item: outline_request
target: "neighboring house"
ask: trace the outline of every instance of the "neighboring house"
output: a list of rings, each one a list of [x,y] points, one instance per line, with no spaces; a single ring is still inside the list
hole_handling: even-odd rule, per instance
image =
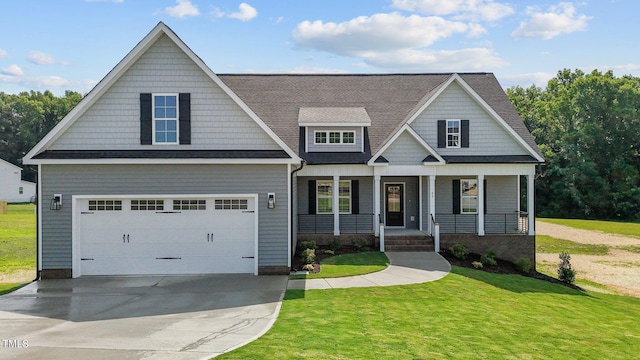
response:
[[[0,201],[5,201],[9,203],[14,203],[29,202],[36,193],[36,184],[32,182],[22,180],[21,177],[22,168],[4,160],[0,159]]]
[[[521,178],[526,180],[527,209],[533,209],[535,165],[544,159],[492,73],[356,75],[216,75],[166,25],[159,23],[63,120],[25,156],[24,163],[39,165],[39,269],[42,277],[73,277],[84,275],[236,273],[268,274],[289,272],[297,238],[312,238],[322,241],[360,236],[373,240],[382,227],[403,229],[429,241],[438,221],[443,246],[462,241],[476,251],[493,251],[510,260],[524,255],[535,259],[534,216],[520,213]]]

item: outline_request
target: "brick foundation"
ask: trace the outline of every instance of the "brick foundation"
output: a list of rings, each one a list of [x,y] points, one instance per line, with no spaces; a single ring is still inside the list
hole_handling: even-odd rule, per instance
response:
[[[336,236],[332,234],[298,234],[297,238],[298,244],[302,241],[306,241],[310,240],[315,241],[317,245],[321,246],[325,246],[329,244],[333,239],[338,239],[341,245],[346,246],[352,245],[352,240],[356,238],[364,238],[368,240],[370,246],[376,246],[376,237],[372,234],[344,234]]]
[[[535,236],[515,234],[488,234],[484,236],[479,236],[475,234],[440,234],[440,245],[442,249],[448,249],[454,244],[459,243],[467,245],[471,253],[485,254],[491,251],[495,252],[497,257],[501,259],[513,262],[524,256],[528,257],[535,264],[536,255],[535,248]]]
[[[260,266],[258,269],[258,274],[261,275],[288,275],[290,272],[290,268],[287,266]]]
[[[40,271],[40,279],[55,279],[72,278],[72,269],[45,269]]]

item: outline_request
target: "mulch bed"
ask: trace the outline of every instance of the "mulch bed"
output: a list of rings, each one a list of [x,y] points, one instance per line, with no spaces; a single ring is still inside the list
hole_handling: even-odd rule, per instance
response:
[[[357,250],[351,246],[342,246],[332,254],[325,253],[325,250],[330,250],[325,246],[318,246],[318,249],[316,249],[316,260],[314,264],[314,270],[309,273],[320,273],[320,267],[319,263],[323,260],[330,257],[346,254],[357,253]],[[292,266],[292,271],[302,271],[303,266],[305,265],[298,253],[296,253],[293,259]],[[371,249],[365,248],[360,252],[368,251],[372,251]]]
[[[513,263],[503,260],[497,259],[497,265],[493,266],[485,266],[479,271],[484,271],[492,273],[503,274],[517,274],[534,278],[566,286],[577,290],[584,291],[582,288],[574,284],[570,284],[563,282],[556,278],[540,273],[533,269],[528,273],[521,272]],[[440,253],[451,265],[474,269],[476,268],[471,264],[476,261],[480,262],[481,255],[472,253],[469,253],[464,260],[455,257],[449,249],[442,249]]]

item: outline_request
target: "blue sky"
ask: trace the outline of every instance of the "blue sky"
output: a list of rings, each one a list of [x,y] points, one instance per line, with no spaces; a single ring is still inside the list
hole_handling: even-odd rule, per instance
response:
[[[50,90],[59,96],[67,89],[86,93],[101,79],[161,20],[168,25],[217,73],[386,73],[419,72],[494,72],[504,87],[537,85],[542,86],[562,68],[611,71],[617,76],[628,74],[640,77],[640,48],[636,43],[640,33],[638,18],[640,3],[636,0],[545,1],[521,0],[249,0],[241,1],[219,0],[0,0],[0,92],[12,93],[28,90]]]

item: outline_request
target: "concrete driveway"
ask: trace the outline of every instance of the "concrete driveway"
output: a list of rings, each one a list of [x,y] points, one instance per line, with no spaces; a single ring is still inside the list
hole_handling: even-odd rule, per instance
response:
[[[247,343],[265,333],[276,320],[287,283],[287,276],[220,275],[206,276],[85,277],[74,279],[48,280],[35,282],[15,292],[0,297],[0,359],[179,359],[206,359]]]

